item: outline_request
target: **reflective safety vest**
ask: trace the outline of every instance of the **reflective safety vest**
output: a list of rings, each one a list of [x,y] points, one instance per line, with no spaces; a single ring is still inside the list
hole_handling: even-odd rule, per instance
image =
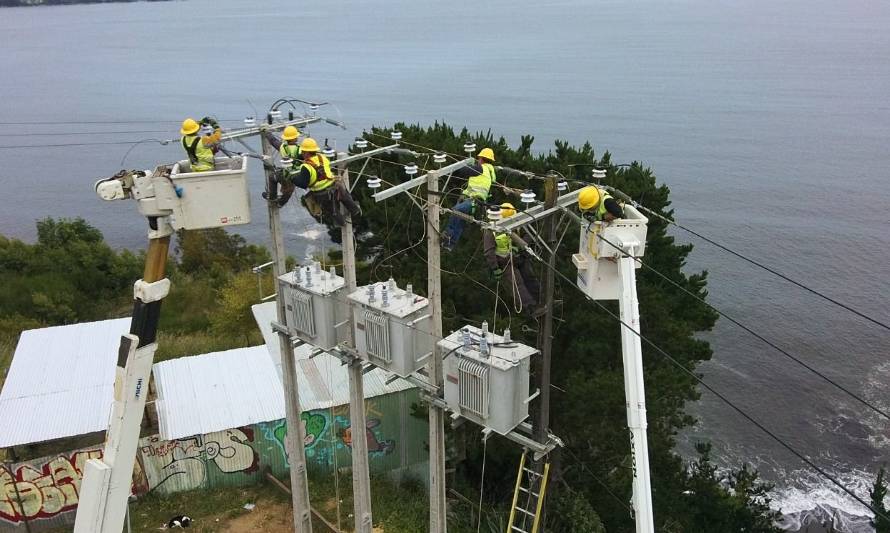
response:
[[[496,180],[496,173],[493,165],[486,163],[482,165],[482,172],[475,176],[470,177],[467,186],[462,193],[465,197],[474,198],[484,201],[488,199],[490,187]]]
[[[290,158],[296,162],[300,156],[301,152],[300,148],[298,144],[290,144],[286,141],[282,141],[279,150],[280,154],[282,158]]]
[[[181,143],[188,156],[192,172],[210,171],[214,169],[214,155],[212,150],[204,145],[202,138],[197,135],[187,135],[182,137]]]
[[[511,237],[509,233],[499,233],[495,235],[495,242],[496,246],[495,251],[496,255],[500,257],[509,257],[512,251],[512,241]]]
[[[599,203],[595,209],[594,213],[596,221],[602,221],[604,217],[607,212],[605,205],[605,200],[613,198],[609,193],[604,190],[600,189],[600,199]]]
[[[308,169],[310,176],[309,185],[308,187],[310,191],[316,192],[324,190],[334,184],[334,177],[330,166],[330,162],[328,158],[321,154],[317,154],[304,162],[300,167]],[[321,173],[318,172],[321,168]]]

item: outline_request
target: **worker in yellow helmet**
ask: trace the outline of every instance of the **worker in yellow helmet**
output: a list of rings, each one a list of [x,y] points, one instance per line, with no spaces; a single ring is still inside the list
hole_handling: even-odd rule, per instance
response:
[[[311,214],[319,221],[333,220],[336,226],[341,226],[345,222],[339,209],[341,204],[346,207],[353,219],[361,215],[361,208],[354,200],[349,192],[337,178],[332,171],[329,159],[319,152],[318,143],[312,138],[306,137],[299,148],[302,161],[298,172],[291,174],[291,182],[294,186],[309,190],[303,197],[303,202]]]
[[[593,186],[587,186],[579,191],[578,200],[578,204],[582,214],[587,218],[596,221],[610,222],[624,217],[623,211],[619,203],[606,191]]]
[[[538,303],[538,296],[540,292],[540,286],[535,276],[531,261],[515,246],[510,232],[496,232],[487,228],[483,233],[483,249],[486,261],[495,279],[504,282],[509,289],[515,307],[521,308],[522,312],[534,313]],[[515,207],[510,203],[504,203],[499,206],[501,219],[509,218],[517,213]]]
[[[279,169],[276,178],[281,190],[280,195],[277,196],[277,201],[279,206],[284,206],[292,195],[295,189],[294,182],[295,176],[300,173],[300,169],[302,161],[298,139],[300,132],[294,125],[288,125],[283,131],[280,139],[268,131],[263,131],[266,138],[273,147],[278,150],[282,161],[291,161],[291,163],[283,168]]]
[[[467,179],[467,185],[453,209],[468,215],[474,213],[476,204],[482,205],[489,200],[491,185],[496,182],[496,173],[494,165],[495,155],[493,149],[485,147],[477,154],[477,162],[473,165],[458,169],[452,174],[458,177]],[[445,249],[450,251],[455,247],[460,238],[466,223],[462,218],[455,216],[451,216],[445,229],[442,234],[442,244]]]
[[[192,172],[214,171],[215,165],[214,157],[219,148],[219,144],[221,137],[221,132],[218,122],[211,117],[205,117],[199,122],[189,117],[183,121],[180,132],[182,135],[181,144],[187,155]]]

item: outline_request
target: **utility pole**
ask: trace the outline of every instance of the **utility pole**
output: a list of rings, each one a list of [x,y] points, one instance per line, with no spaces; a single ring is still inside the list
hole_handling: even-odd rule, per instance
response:
[[[547,244],[551,249],[548,259],[548,265],[542,289],[544,297],[544,310],[543,323],[539,334],[538,347],[542,355],[540,370],[537,381],[541,401],[535,426],[535,438],[540,442],[546,441],[548,433],[550,406],[550,375],[552,348],[553,309],[554,305],[553,296],[555,282],[556,252],[554,246],[556,241],[557,225],[553,215],[546,220],[546,238]],[[553,208],[556,204],[557,194],[557,175],[552,173],[547,176],[545,184],[545,209]]]
[[[277,322],[274,329],[278,332],[285,397],[287,436],[285,443],[289,463],[292,495],[294,528],[295,533],[312,533],[312,526],[304,444],[305,440],[305,433],[301,418],[302,413],[300,402],[293,346],[286,325],[286,310],[281,283],[278,278],[286,272],[285,254],[280,209],[275,200],[277,185],[274,180],[274,168],[264,160],[264,167],[268,200],[268,211],[270,232],[272,240],[273,270],[277,288],[276,304],[277,310]],[[263,130],[260,135],[263,158],[270,154],[270,144]]]
[[[555,283],[556,253],[555,247],[557,230],[555,215],[550,215],[546,221],[546,234],[545,238],[550,251],[542,291],[544,298],[544,314],[538,341],[538,348],[542,355],[537,381],[537,386],[540,393],[540,403],[535,422],[535,439],[539,442],[546,442],[549,434],[550,414],[550,376],[552,352],[552,341],[554,301],[553,296]],[[557,175],[551,172],[547,176],[544,188],[545,196],[544,209],[551,209],[556,205],[557,195]],[[541,513],[539,517],[542,533],[544,530],[546,505],[541,507]],[[543,461],[536,461],[535,467],[537,472],[544,474]]]
[[[354,499],[355,533],[372,533],[372,511],[370,489],[369,467],[363,383],[363,369],[362,360],[354,356],[348,364],[348,370],[350,397],[350,419],[352,443],[352,471]],[[340,208],[345,222],[341,229],[344,277],[346,285],[346,294],[352,294],[357,288],[354,233],[351,216],[342,204]],[[348,335],[350,348],[355,349],[353,313],[349,312]],[[340,164],[341,183],[348,191],[350,187],[348,171],[345,164]],[[347,154],[340,154],[341,158]]]
[[[441,272],[440,265],[441,255],[439,231],[440,202],[439,189],[439,172],[434,171],[427,174],[427,192],[428,297],[430,302],[431,316],[431,335],[435,340],[443,337],[441,297]],[[429,408],[430,526],[429,533],[446,533],[445,458],[444,425],[445,413],[443,408],[430,403]],[[427,367],[429,383],[439,391],[444,387],[443,376],[442,354],[437,343],[433,343],[433,354]]]

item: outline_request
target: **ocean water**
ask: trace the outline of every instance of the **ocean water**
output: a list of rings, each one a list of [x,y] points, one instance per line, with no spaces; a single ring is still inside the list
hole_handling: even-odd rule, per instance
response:
[[[52,147],[48,144],[174,139],[181,117],[211,114],[236,120],[284,95],[335,103],[324,112],[349,124],[349,131],[317,126],[311,133],[343,146],[365,127],[402,120],[427,124],[437,120],[502,134],[514,144],[525,132],[536,135],[535,149],[547,150],[556,138],[578,143],[590,140],[599,152],[609,149],[615,161],[644,160],[672,190],[675,214],[681,222],[873,316],[890,322],[886,288],[890,274],[888,166],[890,155],[890,3],[874,1],[726,1],[690,0],[490,2],[399,0],[385,2],[298,3],[272,0],[257,5],[229,0],[1,9],[0,27],[0,233],[33,240],[35,220],[45,216],[82,216],[97,226],[115,246],[143,247],[146,231],[131,204],[99,202],[91,183],[122,168],[145,168],[180,156],[178,147],[144,143],[132,148],[120,145]],[[865,496],[875,469],[888,458],[889,423],[722,320],[706,337],[715,348],[715,358],[700,369],[709,382],[822,467]],[[709,270],[710,302],[884,409],[890,409],[890,333],[693,239],[697,246],[687,268]],[[691,409],[701,422],[682,436],[681,450],[688,453],[697,440],[710,439],[723,466],[752,462],[775,487],[776,502],[793,521],[834,514],[847,531],[867,531],[866,511],[707,393]],[[295,205],[285,210],[288,251],[299,256],[318,250],[324,236]],[[252,240],[267,240],[260,202],[254,202],[255,224],[238,230]],[[131,122],[118,124],[77,124],[91,121]],[[259,171],[251,177],[259,191]]]

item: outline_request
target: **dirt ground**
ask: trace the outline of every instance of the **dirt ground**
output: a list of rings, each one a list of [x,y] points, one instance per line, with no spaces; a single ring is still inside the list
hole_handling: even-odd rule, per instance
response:
[[[218,531],[225,533],[262,532],[271,533],[293,533],[292,510],[290,504],[280,503],[271,504],[267,501],[259,502],[256,508],[248,513],[237,517],[228,519],[222,518],[217,519],[226,524]]]

